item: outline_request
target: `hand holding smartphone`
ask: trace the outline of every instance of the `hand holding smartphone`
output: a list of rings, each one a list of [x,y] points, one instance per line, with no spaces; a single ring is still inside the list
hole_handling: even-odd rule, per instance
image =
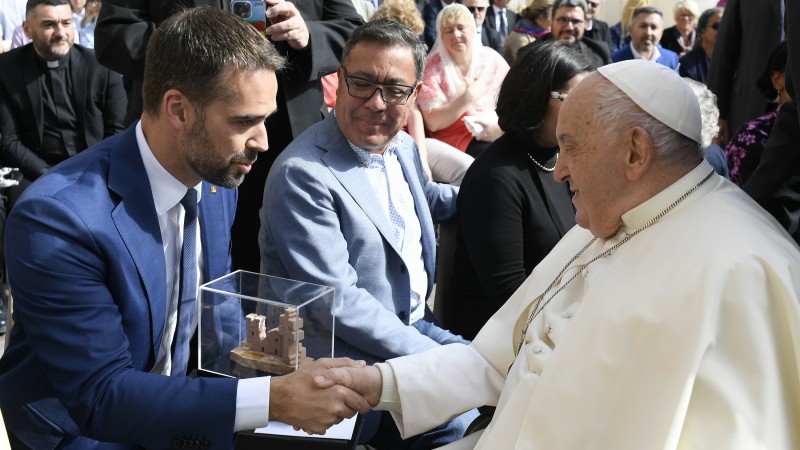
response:
[[[261,34],[266,36],[267,20],[266,15],[267,5],[265,1],[259,0],[233,0],[230,4],[230,9],[233,14],[241,18],[256,28]]]

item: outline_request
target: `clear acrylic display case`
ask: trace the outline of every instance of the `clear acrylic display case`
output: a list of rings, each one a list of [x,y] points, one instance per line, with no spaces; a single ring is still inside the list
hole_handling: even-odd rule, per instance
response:
[[[267,375],[282,375],[295,370],[299,364],[310,359],[333,357],[335,319],[334,312],[334,288],[245,271],[237,271],[205,284],[200,288],[199,345],[199,370],[215,374],[243,378]]]

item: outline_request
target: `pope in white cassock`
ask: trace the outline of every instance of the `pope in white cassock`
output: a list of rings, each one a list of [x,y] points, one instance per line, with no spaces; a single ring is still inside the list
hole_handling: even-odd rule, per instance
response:
[[[675,72],[661,65],[635,60],[604,66],[580,83],[562,105],[556,130],[561,151],[554,175],[571,186],[578,222],[482,330],[471,345],[450,345],[362,369],[335,369],[318,381],[321,387],[336,381],[358,388],[379,409],[391,410],[404,436],[419,434],[469,409],[484,405],[498,405],[492,421],[482,434],[474,434],[446,448],[515,449],[714,449],[800,449],[800,251],[783,229],[741,190],[715,173],[702,157],[700,111],[694,94]]]

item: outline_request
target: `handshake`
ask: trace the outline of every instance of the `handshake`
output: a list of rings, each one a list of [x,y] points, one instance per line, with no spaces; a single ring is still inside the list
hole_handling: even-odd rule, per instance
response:
[[[365,361],[354,361],[348,358],[334,358],[317,360],[300,366],[298,370],[286,376],[272,377],[270,384],[270,398],[269,419],[286,423],[293,426],[296,430],[302,429],[309,434],[324,434],[329,427],[353,416],[357,412],[366,413],[379,402],[382,388],[382,380],[380,370],[373,366],[366,366]]]

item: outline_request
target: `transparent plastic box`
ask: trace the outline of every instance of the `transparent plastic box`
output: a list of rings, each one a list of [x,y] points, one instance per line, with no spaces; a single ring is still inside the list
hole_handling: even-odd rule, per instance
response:
[[[240,378],[269,375],[281,375],[296,370],[299,364],[310,359],[333,357],[335,320],[334,311],[334,288],[240,270],[205,284],[200,287],[199,348],[199,370],[215,374]]]

